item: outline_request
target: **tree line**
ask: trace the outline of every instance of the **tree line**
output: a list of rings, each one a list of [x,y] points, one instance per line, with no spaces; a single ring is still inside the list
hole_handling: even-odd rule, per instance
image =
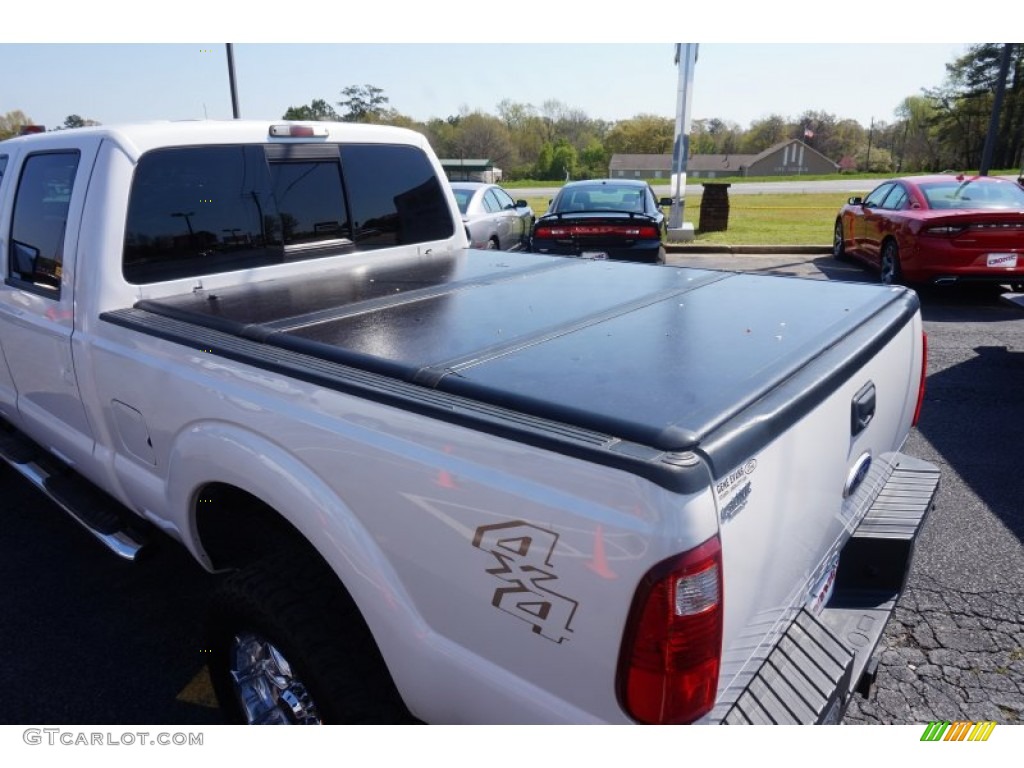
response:
[[[1024,44],[983,43],[970,46],[966,52],[947,65],[943,85],[905,98],[889,120],[878,119],[868,126],[822,111],[808,110],[795,117],[775,114],[753,121],[747,128],[720,118],[692,120],[690,150],[692,154],[757,154],[787,139],[798,138],[837,163],[844,172],[895,173],[976,169],[980,166],[994,101],[1001,81],[1005,87],[992,155],[992,168],[1020,168],[1024,141]],[[504,99],[496,105],[496,115],[476,110],[420,122],[396,110],[382,88],[368,84],[346,86],[333,105],[323,98],[286,110],[283,119],[352,121],[404,126],[424,133],[440,158],[487,159],[503,170],[505,180],[532,178],[556,180],[606,176],[612,154],[670,154],[674,142],[675,116],[643,114],[615,122],[595,119],[555,98],[536,105]],[[0,116],[0,139],[17,134],[21,126],[33,122],[17,110]],[[70,114],[62,128],[96,123]]]
[[[1024,44],[975,44],[947,65],[943,85],[904,98],[890,120],[880,119],[865,127],[858,121],[811,109],[795,117],[775,114],[753,121],[747,128],[720,118],[693,119],[690,134],[690,154],[757,154],[783,141],[796,137],[834,161],[846,172],[897,173],[979,169],[998,82],[1006,85],[992,157],[992,168],[1015,169],[1024,165]],[[392,108],[382,89],[367,85],[344,88],[337,113],[322,99],[304,107],[288,109],[285,118],[352,120],[404,126],[424,133],[440,157],[487,159],[503,169],[505,179],[559,179],[605,176],[612,154],[668,154],[673,152],[675,117],[645,114],[614,122],[591,118],[584,112],[552,98],[538,106],[504,99],[496,105],[496,115],[474,110],[420,123]]]

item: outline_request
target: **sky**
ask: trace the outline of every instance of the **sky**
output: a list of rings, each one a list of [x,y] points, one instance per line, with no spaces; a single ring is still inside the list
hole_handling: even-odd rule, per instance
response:
[[[675,117],[678,76],[672,43],[624,44],[311,44],[232,44],[241,117],[279,119],[288,108],[323,99],[335,106],[345,86],[370,84],[383,89],[391,107],[421,122],[477,110],[494,115],[503,98],[539,107],[552,98],[597,119],[617,121],[643,113]],[[794,119],[807,110],[823,111],[868,125],[872,119],[891,122],[902,99],[943,83],[946,65],[965,51],[965,45],[935,44],[828,45],[706,43],[699,46],[692,93],[692,118],[721,118],[744,127],[773,113]],[[55,128],[71,113],[106,124],[138,120],[203,118],[230,119],[232,115],[225,43],[201,42],[188,44],[0,44],[0,73],[20,69],[23,74],[0,85],[0,114],[18,108],[37,123]],[[866,73],[870,70],[898,73],[875,79]]]
[[[54,1],[5,11],[4,29],[18,31],[14,37],[0,30],[0,115],[18,108],[38,124],[56,128],[71,113],[106,124],[138,120],[232,118],[225,42],[232,39],[241,117],[278,120],[288,108],[323,99],[336,105],[345,86],[370,84],[383,89],[392,108],[421,122],[477,110],[494,115],[503,98],[537,107],[553,99],[590,117],[616,122],[642,113],[674,117],[678,87],[673,39],[700,43],[692,93],[691,118],[722,118],[743,128],[774,113],[793,120],[809,109],[868,124],[874,121],[892,122],[902,100],[944,83],[946,65],[985,37],[985,28],[971,30],[971,22],[939,25],[940,35],[914,19],[914,34],[893,35],[906,11],[887,8],[884,31],[865,14],[851,15],[850,6],[808,13],[805,6],[777,5],[769,12],[737,19],[737,10],[722,18],[711,3],[697,13],[658,3],[608,21],[593,3],[564,3],[554,6],[508,2],[493,6],[449,2],[342,5],[310,0],[296,6],[302,13],[263,14],[273,24],[262,26],[195,0],[176,0],[173,14],[154,4],[146,24],[132,26],[134,36],[97,29],[97,19],[112,18],[122,5],[105,0],[85,4]],[[1002,0],[989,0],[995,17]]]

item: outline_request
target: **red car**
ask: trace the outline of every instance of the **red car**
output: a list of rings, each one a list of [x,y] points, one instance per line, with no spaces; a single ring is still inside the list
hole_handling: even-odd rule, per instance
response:
[[[1024,189],[1015,182],[995,177],[934,175],[898,178],[882,183],[865,198],[854,197],[839,211],[834,230],[833,255],[839,259],[854,257],[879,270],[882,282],[951,284],[960,282],[981,281],[1011,285],[1014,290],[1024,290]]]

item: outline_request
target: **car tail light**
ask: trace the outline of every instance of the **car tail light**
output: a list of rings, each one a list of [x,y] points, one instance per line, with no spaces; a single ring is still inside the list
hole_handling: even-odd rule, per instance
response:
[[[649,571],[637,589],[626,630],[619,663],[618,686],[620,701],[629,715],[640,723],[691,723],[711,710],[716,699],[721,655],[723,618],[721,545],[717,535],[695,548],[661,563]]]
[[[565,238],[569,236],[569,229],[565,227],[538,226],[534,232],[534,237],[545,239],[554,239]]]
[[[993,229],[1000,230],[1013,230],[1024,229],[1024,222],[1016,221],[1010,222],[989,222],[975,223],[970,226],[974,229],[983,230]]]
[[[967,225],[937,225],[925,229],[924,233],[928,235],[936,235],[951,236],[959,234],[967,229]]]
[[[624,239],[656,239],[660,237],[658,227],[651,225],[629,224],[608,225],[549,225],[539,226],[534,232],[535,237],[546,239],[566,239],[574,237],[620,237]]]
[[[918,423],[923,404],[926,384],[927,362],[927,337],[926,333],[922,332],[922,358],[920,378],[918,396],[913,418],[912,425],[916,426]]]

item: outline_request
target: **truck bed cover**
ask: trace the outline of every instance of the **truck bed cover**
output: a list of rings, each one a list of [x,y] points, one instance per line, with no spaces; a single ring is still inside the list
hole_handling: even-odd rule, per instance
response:
[[[690,451],[724,428],[729,435],[749,431],[750,421],[735,418],[800,373],[802,395],[786,407],[801,412],[817,403],[814,390],[828,391],[834,378],[875,353],[904,323],[892,323],[893,313],[910,318],[918,306],[916,295],[903,289],[802,279],[773,280],[771,291],[764,290],[764,277],[726,272],[547,257],[538,255],[462,251],[447,255],[290,279],[279,279],[138,302],[133,313],[108,313],[105,318],[137,326],[143,313],[173,319],[264,345],[395,378],[405,382],[611,436],[663,452]],[[772,432],[777,434],[785,415],[775,412]],[[862,338],[850,346],[849,339],[859,331]]]

